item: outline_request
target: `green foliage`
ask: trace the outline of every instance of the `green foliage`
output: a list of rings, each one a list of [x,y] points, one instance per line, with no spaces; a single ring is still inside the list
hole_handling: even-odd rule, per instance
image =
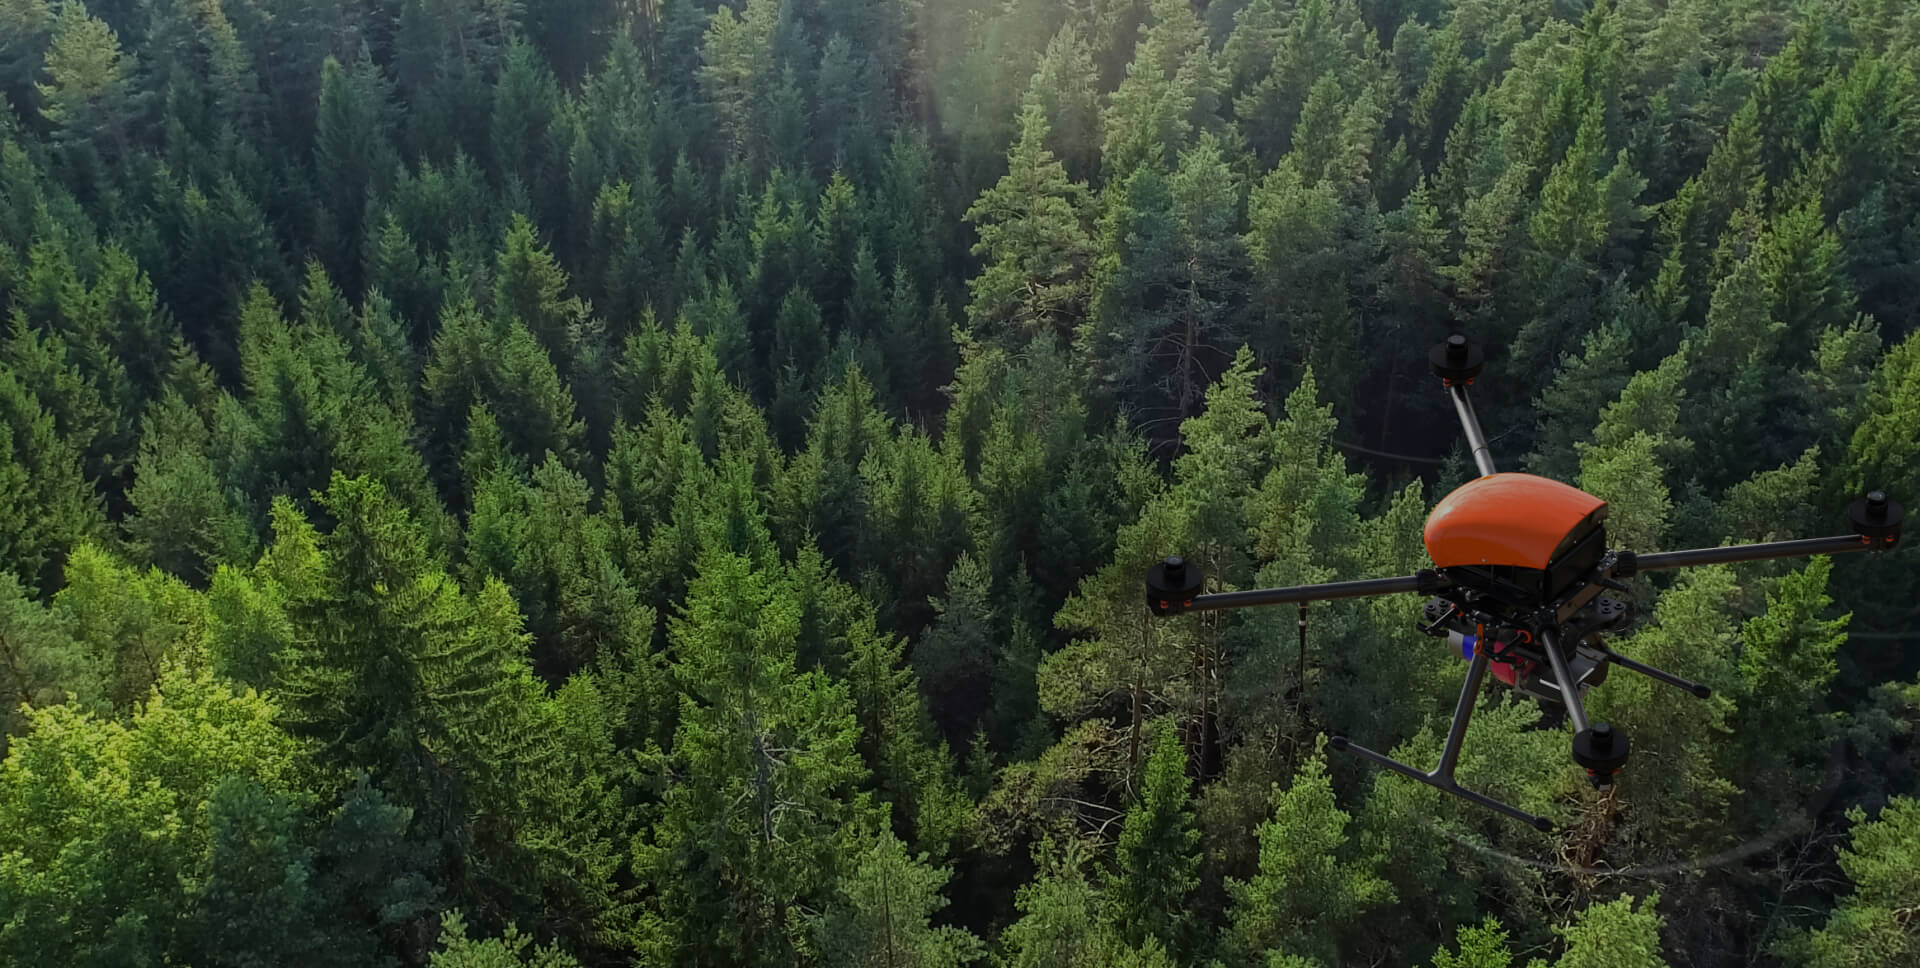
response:
[[[1139,574],[1180,552],[1215,591],[1410,573],[1429,565],[1419,534],[1431,502],[1470,471],[1420,357],[1437,333],[1466,330],[1491,351],[1473,392],[1499,464],[1573,482],[1610,502],[1610,543],[1635,551],[1831,533],[1846,502],[1874,486],[1916,504],[1920,293],[1920,17],[1895,0],[1563,3],[1540,0],[955,0],[217,2],[213,0],[0,1],[0,961],[60,965],[868,965],[1197,966],[1643,964],[1745,960],[1906,965],[1910,816],[1914,550],[1633,579],[1641,624],[1608,644],[1714,688],[1701,702],[1617,668],[1588,707],[1633,735],[1637,763],[1605,794],[1582,785],[1558,715],[1498,688],[1479,700],[1457,770],[1462,784],[1562,823],[1551,837],[1313,744],[1322,729],[1431,764],[1465,666],[1413,632],[1412,596],[1313,606],[1303,647],[1288,609],[1150,617]],[[1586,869],[1657,873],[1664,901],[1601,900]],[[1840,819],[1855,804],[1851,895],[1821,889]]]
[[[1101,155],[1108,175],[1117,181],[1143,164],[1169,168],[1176,154],[1183,150],[1198,118],[1203,123],[1212,121],[1219,84],[1202,27],[1190,5],[1173,0],[1155,0],[1123,81],[1110,99],[1103,125],[1106,133]]]
[[[1888,482],[1913,480],[1920,471],[1920,445],[1914,444],[1914,436],[1896,428],[1911,426],[1916,406],[1920,406],[1920,337],[1910,336],[1888,351],[1878,366],[1867,391],[1865,410],[1850,443],[1846,486],[1849,491],[1891,486]]]
[[[1366,860],[1350,860],[1346,828],[1351,817],[1335,805],[1323,753],[1317,752],[1296,773],[1292,785],[1283,791],[1276,784],[1271,799],[1271,818],[1259,826],[1260,871],[1248,881],[1229,880],[1227,887],[1232,900],[1233,942],[1239,950],[1252,954],[1267,952],[1307,953],[1327,963],[1335,963],[1343,921],[1335,913],[1357,914],[1392,899],[1391,887],[1372,872]]]
[[[908,965],[924,968],[950,968],[978,960],[984,952],[980,942],[961,928],[931,925],[931,918],[947,904],[940,894],[950,872],[929,866],[924,859],[909,856],[904,845],[885,832],[860,855],[851,876],[842,881],[837,901],[817,925],[819,947],[827,963],[855,968]]]
[[[33,599],[12,573],[0,573],[0,670],[5,676],[6,713],[0,720],[0,737],[11,737],[23,731],[27,722],[26,707],[43,708],[60,704],[70,696],[84,709],[100,701],[98,676],[79,643],[74,640],[71,617],[62,609],[50,609]]]
[[[1833,561],[1823,556],[1774,583],[1766,595],[1767,610],[1743,623],[1738,667],[1742,694],[1734,728],[1741,731],[1793,712],[1791,721],[1776,730],[1776,741],[1765,748],[1738,752],[1730,747],[1725,754],[1741,765],[1729,774],[1742,777],[1748,793],[1739,804],[1756,824],[1792,800],[1790,790],[1811,790],[1817,783],[1820,766],[1835,728],[1833,715],[1821,708],[1837,670],[1836,655],[1845,638],[1849,616],[1823,617],[1833,600],[1826,594]]]
[[[135,483],[128,496],[132,512],[123,524],[139,557],[196,585],[205,585],[220,564],[244,565],[251,560],[256,540],[244,507],[232,491],[223,487],[219,469],[210,457],[211,435],[205,422],[179,395],[170,393],[149,408],[135,466]]]
[[[508,925],[502,937],[475,940],[468,937],[466,922],[458,911],[447,911],[441,917],[440,947],[433,952],[428,963],[433,968],[578,968],[579,962],[556,948],[544,946],[533,946],[533,939],[522,934],[512,925]]]
[[[1555,964],[1556,968],[1598,968],[1602,966],[1620,966],[1624,968],[1664,968],[1668,964],[1662,956],[1660,935],[1663,919],[1652,910],[1658,903],[1658,894],[1637,900],[1624,894],[1618,900],[1593,904],[1582,910],[1571,924],[1554,928],[1565,942],[1565,950]]]
[[[1071,844],[1062,850],[1038,857],[1044,869],[1034,881],[1021,889],[1016,903],[1021,917],[1007,928],[1002,939],[1004,950],[1000,963],[1011,968],[1122,966],[1129,968],[1169,968],[1176,963],[1154,941],[1139,949],[1127,944],[1112,921],[1104,897],[1079,868],[1082,859]]]
[[[1017,349],[1038,337],[1063,337],[1085,297],[1084,278],[1093,248],[1083,224],[1084,186],[1071,180],[1046,145],[1049,124],[1040,105],[1028,105],[1021,115],[1021,135],[1009,154],[1007,174],[968,209],[966,219],[978,227],[979,237],[972,250],[986,261],[986,268],[970,284],[968,314],[975,331]]]
[[[1130,943],[1138,945],[1151,939],[1178,957],[1192,949],[1193,931],[1189,898],[1198,880],[1200,833],[1192,826],[1185,750],[1171,725],[1160,728],[1144,772],[1141,799],[1128,812],[1116,848],[1117,874],[1110,888],[1115,920]]]
[[[913,652],[916,674],[934,701],[932,713],[951,743],[970,735],[982,725],[991,693],[991,677],[998,657],[995,630],[1000,624],[992,598],[990,574],[975,557],[963,553],[947,576],[945,594],[933,604],[937,615]]]
[[[1913,799],[1898,798],[1890,802],[1872,822],[1857,806],[1847,813],[1853,828],[1850,845],[1840,851],[1838,862],[1855,889],[1843,899],[1824,927],[1816,930],[1807,938],[1808,964],[1821,968],[1838,965],[1891,966],[1911,958],[1920,946],[1908,909],[1919,886],[1914,883],[1915,851],[1920,848],[1920,814]]]
[[[530,465],[544,462],[550,453],[568,465],[577,460],[583,426],[578,417],[574,398],[530,329],[516,319],[496,323],[480,317],[469,304],[450,308],[443,319],[423,376],[427,423],[440,429],[441,473],[451,480],[454,449],[464,441],[467,415],[474,404],[484,404],[500,422],[512,452]]]
[[[11,961],[155,963],[181,952],[214,955],[196,942],[222,936],[246,943],[226,930],[243,927],[223,917],[234,910],[221,899],[253,858],[232,856],[227,846],[238,798],[250,788],[276,797],[297,796],[296,744],[274,725],[277,709],[267,699],[175,665],[126,725],[62,705],[29,713],[27,733],[15,739],[3,767],[7,782],[0,784],[0,846],[9,858],[0,879],[7,917],[0,925],[0,947]],[[284,941],[297,944],[299,930],[315,931],[314,910],[299,910],[296,898],[269,895],[250,897],[262,925],[272,925]],[[291,915],[292,921],[275,923],[275,914]]]
[[[77,448],[55,434],[54,420],[10,370],[0,366],[0,559],[22,582],[46,595],[55,588],[62,561],[73,546],[98,532],[102,524],[99,504],[84,483]]]
[[[610,520],[587,510],[591,494],[586,482],[550,457],[524,485],[510,472],[473,476],[482,482],[467,527],[466,552],[470,568],[480,574],[497,576],[509,586],[535,640],[535,667],[553,680],[592,663],[600,648],[626,651],[642,646],[652,637],[654,619],[614,558],[615,534]]]
[[[101,135],[123,135],[130,111],[127,70],[115,32],[105,22],[91,16],[83,3],[62,4],[46,54],[45,70],[48,81],[37,86],[41,102],[40,111],[45,120],[78,141]]]
[[[1507,934],[1494,919],[1490,918],[1478,925],[1463,925],[1459,930],[1457,951],[1440,950],[1435,956],[1432,968],[1510,968],[1513,958],[1507,943]]]
[[[67,563],[64,586],[53,597],[53,606],[70,617],[75,640],[87,656],[90,669],[98,678],[99,695],[113,711],[128,711],[148,696],[169,661],[195,661],[199,649],[198,634],[204,620],[204,602],[177,579],[154,568],[142,574],[114,559],[110,554],[90,545],[77,546]]]
[[[776,0],[751,0],[738,18],[732,8],[724,6],[714,12],[700,47],[702,64],[698,77],[708,105],[715,111],[730,148],[757,157],[762,149],[760,124],[773,73],[773,42],[780,5]]]
[[[673,948],[699,963],[783,964],[805,940],[799,924],[788,918],[798,905],[824,905],[854,845],[876,833],[877,812],[856,786],[864,772],[856,748],[859,730],[846,689],[819,670],[801,671],[794,666],[799,611],[789,594],[740,554],[717,548],[704,552],[683,613],[669,623],[676,656],[674,675],[685,689],[674,744],[675,772],[687,778],[667,789],[660,819],[647,843],[636,845],[635,865],[660,883],[656,912]],[[711,929],[722,922],[732,927],[723,934]]]
[[[353,292],[361,291],[362,254],[368,232],[365,222],[370,197],[382,187],[396,164],[390,138],[391,112],[387,104],[388,91],[377,65],[363,58],[348,67],[329,57],[322,66],[313,150],[318,182],[316,187],[326,205],[321,243],[330,271]]]

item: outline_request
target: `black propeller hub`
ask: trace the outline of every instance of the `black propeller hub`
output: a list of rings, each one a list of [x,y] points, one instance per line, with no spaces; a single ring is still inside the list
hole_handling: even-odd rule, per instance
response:
[[[1849,519],[1854,531],[1877,549],[1886,549],[1895,546],[1899,542],[1905,509],[1897,502],[1891,500],[1883,491],[1876,490],[1867,493],[1849,505]]]
[[[1630,749],[1629,739],[1624,731],[1615,729],[1606,723],[1597,723],[1575,735],[1572,745],[1572,759],[1586,770],[1589,780],[1599,790],[1611,785],[1613,777],[1628,761]]]
[[[1483,371],[1485,364],[1485,353],[1479,346],[1470,342],[1464,335],[1455,334],[1430,349],[1429,361],[1432,372],[1448,384],[1469,383]]]
[[[1201,590],[1204,579],[1199,569],[1190,566],[1178,555],[1167,557],[1150,568],[1146,580],[1147,605],[1154,615],[1178,614],[1187,610]]]

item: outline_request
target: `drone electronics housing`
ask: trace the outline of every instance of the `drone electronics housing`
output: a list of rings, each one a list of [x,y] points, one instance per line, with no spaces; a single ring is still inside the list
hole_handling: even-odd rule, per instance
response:
[[[1498,473],[1465,483],[1439,502],[1427,520],[1424,535],[1426,547],[1437,568],[1458,587],[1474,589],[1510,604],[1523,606],[1550,602],[1590,575],[1605,555],[1606,502],[1574,487],[1542,477],[1519,473]]]

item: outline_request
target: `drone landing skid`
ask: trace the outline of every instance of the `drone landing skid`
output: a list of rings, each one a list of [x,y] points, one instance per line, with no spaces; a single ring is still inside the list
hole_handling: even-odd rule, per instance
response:
[[[1454,776],[1465,734],[1479,692],[1490,663],[1489,653],[1483,650],[1476,653],[1471,663],[1442,752],[1440,765],[1432,772],[1423,772],[1391,757],[1351,742],[1343,736],[1332,737],[1329,745],[1334,749],[1352,753],[1383,767],[1485,808],[1490,809],[1530,825],[1543,832],[1551,832],[1554,824],[1549,820],[1460,786]]]
[[[1711,690],[1708,686],[1693,682],[1665,671],[1628,658],[1608,649],[1606,658],[1606,662],[1673,686],[1689,693],[1700,699],[1708,699],[1711,695]]]

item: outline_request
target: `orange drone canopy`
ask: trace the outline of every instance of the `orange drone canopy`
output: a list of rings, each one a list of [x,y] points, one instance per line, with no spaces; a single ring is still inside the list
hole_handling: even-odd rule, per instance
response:
[[[1556,555],[1570,547],[1607,516],[1607,502],[1576,488],[1544,477],[1519,473],[1497,473],[1468,482],[1447,495],[1428,516],[1423,539],[1436,567],[1496,565],[1545,570]]]

